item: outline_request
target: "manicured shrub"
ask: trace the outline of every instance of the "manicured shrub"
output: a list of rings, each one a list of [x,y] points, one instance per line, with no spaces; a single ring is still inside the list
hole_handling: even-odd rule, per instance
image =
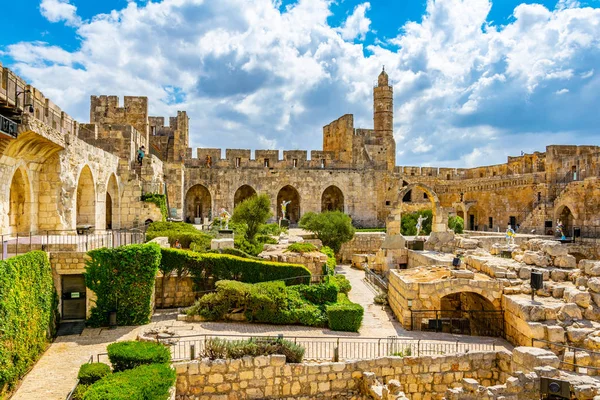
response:
[[[4,393],[12,389],[14,385],[27,371],[45,349],[48,343],[55,334],[58,312],[57,307],[58,299],[54,286],[51,267],[46,253],[41,251],[34,251],[26,254],[13,257],[5,261],[0,261],[0,399]]]
[[[164,221],[166,221],[168,217],[168,213],[166,200],[166,196],[163,194],[148,193],[142,195],[142,201],[143,201],[155,204],[160,210]]]
[[[83,398],[85,400],[168,400],[170,388],[174,385],[176,378],[176,372],[167,364],[153,364],[140,366],[136,368],[112,374],[102,379],[89,387]]]
[[[105,376],[111,374],[111,370],[109,365],[102,363],[89,363],[81,365],[79,370],[78,377],[77,377],[82,385],[90,385],[101,379]]]
[[[311,243],[304,243],[298,242],[300,243],[295,243],[291,244],[287,247],[287,251],[291,252],[300,253],[304,253],[315,252],[319,250]]]
[[[335,253],[331,248],[327,246],[323,246],[320,251],[324,254],[327,255],[327,261],[325,266],[324,267],[323,275],[334,275],[337,264]]]
[[[83,400],[85,394],[91,385],[86,385],[79,383],[73,393],[72,398],[74,400]]]
[[[327,313],[329,328],[336,331],[358,332],[361,325],[364,313],[363,307],[358,304],[350,302],[343,294],[341,294],[338,303],[333,305],[327,306]]]
[[[198,253],[174,249],[161,249],[162,256],[160,269],[165,274],[177,269],[191,276],[198,291],[208,291],[215,288],[214,283],[221,280],[234,280],[242,282],[255,283],[276,280],[284,280],[287,285],[309,283],[311,274],[309,270],[302,265],[271,262],[245,258],[224,254]]]
[[[312,232],[316,234],[318,238],[322,241],[323,245],[329,247],[338,253],[342,244],[349,241],[354,237],[355,229],[352,225],[352,221],[350,217],[342,212],[338,211],[327,211],[319,214],[312,212],[305,213],[302,217],[299,223],[300,227]]]
[[[256,260],[263,260],[261,259],[243,251],[235,248],[224,248],[222,249],[216,249],[207,251],[207,253],[218,254],[224,254],[233,255],[238,257],[251,259]]]
[[[247,340],[231,341],[218,338],[211,338],[206,341],[204,351],[202,356],[212,360],[219,359],[238,359],[247,356],[253,356],[251,357],[278,354],[286,356],[286,362],[291,363],[298,363],[302,362],[305,350],[303,347],[287,340],[276,338],[252,338]]]
[[[316,304],[335,303],[337,300],[339,289],[338,285],[332,282],[328,282],[317,285],[303,285],[293,286],[292,288],[300,293],[303,298],[312,303]]]
[[[122,341],[113,343],[107,346],[107,350],[108,356],[115,372],[123,371],[137,367],[141,365],[154,364],[160,364],[169,363],[171,359],[169,349],[162,344],[150,342],[132,341]]]
[[[331,282],[338,286],[339,293],[348,294],[352,288],[352,287],[349,281],[346,277],[345,275],[337,274],[330,278]]]
[[[91,311],[91,316],[88,322],[91,326],[104,326],[108,324],[108,312],[117,311],[117,325],[140,325],[149,323],[152,311],[152,299],[156,275],[161,258],[160,247],[154,243],[149,244],[124,246],[112,249],[104,248],[93,250],[87,253],[91,258],[86,264],[84,276],[87,287],[94,291],[97,297],[95,304]]]
[[[181,222],[153,222],[148,227],[146,234],[146,238],[148,241],[158,237],[168,237],[169,243],[173,246],[178,239],[183,249],[184,248],[188,248],[194,251],[204,252],[210,249],[210,244],[214,236],[199,230],[192,225]]]

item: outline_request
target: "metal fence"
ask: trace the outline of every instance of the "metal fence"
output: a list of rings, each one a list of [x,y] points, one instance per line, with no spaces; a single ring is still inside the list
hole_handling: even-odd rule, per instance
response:
[[[4,260],[13,256],[26,253],[30,251],[37,250],[59,252],[63,251],[82,252],[104,247],[112,248],[124,245],[135,244],[139,244],[145,242],[145,227],[135,228],[111,230],[106,230],[94,232],[78,230],[60,230],[33,232],[22,234],[17,233],[0,235],[0,260]]]
[[[554,352],[559,357],[561,369],[585,374],[589,374],[596,375],[600,375],[600,367],[589,365],[590,363],[596,363],[596,365],[600,365],[600,352],[587,349],[570,346],[568,344],[552,342],[539,339],[532,339],[532,347],[541,347],[535,343],[537,343]],[[591,357],[581,357],[586,354]]]
[[[504,324],[503,311],[482,311],[460,310],[411,310],[411,330],[418,331],[425,331],[440,332],[478,336],[504,337]]]
[[[388,291],[388,282],[385,278],[380,276],[368,268],[364,268],[365,274],[365,279],[369,282],[378,287],[386,292]]]
[[[292,342],[305,348],[304,360],[357,360],[396,355],[405,356],[441,355],[464,353],[470,351],[496,351],[496,343],[466,343],[458,341],[428,340],[407,339],[394,336],[383,338],[344,337],[310,337],[294,336],[286,337],[279,335],[277,339],[283,339]],[[241,341],[250,339],[259,340],[275,339],[273,336],[239,335],[192,335],[157,339],[170,347],[173,361],[194,359],[203,357],[207,344],[211,339],[218,338],[233,341]]]

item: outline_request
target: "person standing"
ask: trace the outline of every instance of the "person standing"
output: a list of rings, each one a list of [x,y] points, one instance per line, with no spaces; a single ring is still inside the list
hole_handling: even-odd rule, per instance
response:
[[[137,160],[140,166],[141,165],[142,165],[143,158],[145,157],[145,148],[146,147],[142,146],[138,149],[137,154]]]

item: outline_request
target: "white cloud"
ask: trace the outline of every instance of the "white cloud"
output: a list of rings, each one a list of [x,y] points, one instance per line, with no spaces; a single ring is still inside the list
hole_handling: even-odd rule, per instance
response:
[[[353,40],[357,38],[364,40],[366,35],[370,30],[371,20],[366,17],[366,11],[370,9],[370,2],[366,2],[356,6],[352,14],[347,18],[342,27],[337,30],[341,33],[343,39],[348,40]]]
[[[544,145],[574,142],[598,143],[599,115],[588,111],[600,107],[600,78],[594,72],[600,62],[600,9],[582,8],[572,2],[551,10],[537,4],[520,4],[513,12],[514,20],[503,27],[491,25],[486,21],[492,5],[489,0],[429,0],[423,20],[398,27],[400,34],[383,45],[381,39],[367,48],[353,39],[362,38],[372,29],[366,13],[371,3],[360,3],[340,27],[329,26],[331,0],[299,0],[280,11],[280,3],[269,0],[166,0],[139,5],[132,1],[123,9],[81,21],[74,6],[66,1],[43,0],[40,7],[47,19],[76,25],[80,48],[72,52],[53,43],[33,42],[15,43],[4,50],[14,61],[12,67],[68,112],[83,122],[89,117],[89,96],[93,94],[148,95],[151,115],[172,115],[178,110],[187,110],[191,118],[191,146],[255,148],[321,149],[321,127],[345,113],[354,113],[356,127],[372,128],[372,85],[384,64],[394,86],[395,128],[399,165],[461,166],[504,162],[509,154],[544,150]]]
[[[81,20],[78,16],[76,6],[70,4],[69,0],[42,0],[40,6],[40,10],[43,16],[51,22],[59,22],[64,21],[67,25],[74,26],[78,26],[81,24]]]

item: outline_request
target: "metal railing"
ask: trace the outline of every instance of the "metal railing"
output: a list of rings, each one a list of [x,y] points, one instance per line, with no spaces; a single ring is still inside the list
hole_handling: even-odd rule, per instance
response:
[[[596,372],[596,374],[600,374],[600,367],[581,364],[577,363],[577,353],[585,353],[591,356],[591,362],[600,359],[600,352],[568,345],[568,344],[552,342],[540,339],[532,339],[532,347],[536,347],[534,343],[543,343],[545,348],[555,353],[559,357],[561,369],[587,374],[589,369]],[[572,353],[570,360],[566,360],[566,353]],[[587,371],[582,371],[583,368]]]
[[[66,398],[66,400],[72,400],[77,388],[78,387],[80,382],[78,378],[75,385],[72,389],[68,394]],[[92,354],[85,364],[89,364],[94,362],[94,357]]]
[[[380,276],[368,268],[364,268],[365,274],[365,279],[369,282],[387,292],[388,290],[388,283],[386,279]]]
[[[504,322],[503,311],[445,310],[411,310],[411,330],[418,331],[425,331],[440,332],[478,336],[504,337]]]
[[[203,357],[207,342],[211,339],[218,338],[233,341],[242,341],[250,339],[262,340],[273,339],[283,339],[292,342],[305,348],[304,360],[358,360],[397,355],[404,356],[444,355],[464,353],[470,351],[496,351],[496,342],[490,343],[467,343],[456,341],[406,339],[395,336],[382,338],[346,337],[325,337],[285,336],[281,335],[277,337],[264,335],[207,335],[179,336],[156,340],[170,347],[173,361],[188,360]]]
[[[98,231],[96,232],[78,234],[77,230],[52,230],[36,232],[7,234],[0,235],[0,260],[4,260],[13,256],[26,253],[30,251],[37,250],[60,252],[70,251],[75,252],[85,252],[95,249],[105,247],[113,248],[124,245],[145,243],[145,227]]]

